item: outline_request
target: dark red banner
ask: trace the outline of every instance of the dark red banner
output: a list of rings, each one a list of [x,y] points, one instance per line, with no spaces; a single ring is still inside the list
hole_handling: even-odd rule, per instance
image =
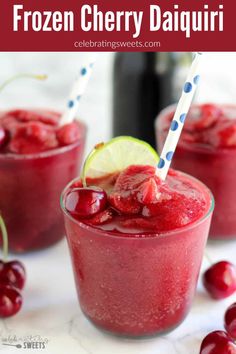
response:
[[[124,0],[114,1],[100,0],[94,1],[88,0],[84,1],[70,0],[0,0],[0,51],[7,51],[219,51],[236,51],[236,43],[234,39],[235,31],[235,16],[236,4],[231,0],[141,0]]]

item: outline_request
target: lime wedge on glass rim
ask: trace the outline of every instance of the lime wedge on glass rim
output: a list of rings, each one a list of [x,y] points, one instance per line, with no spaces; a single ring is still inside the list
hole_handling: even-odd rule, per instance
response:
[[[111,139],[109,142],[97,144],[94,148],[90,153],[85,161],[82,172],[81,178],[84,186],[86,185],[86,178],[99,178],[105,176],[109,174],[117,173],[122,171],[126,168],[131,165],[147,165],[156,166],[159,160],[159,157],[156,151],[147,143],[141,140],[128,136],[122,136]]]

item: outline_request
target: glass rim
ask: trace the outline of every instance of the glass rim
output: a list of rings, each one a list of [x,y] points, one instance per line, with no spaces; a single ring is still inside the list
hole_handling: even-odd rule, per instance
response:
[[[0,154],[0,162],[3,161],[25,160],[29,160],[37,158],[39,159],[44,158],[50,157],[55,155],[59,155],[71,150],[72,150],[77,147],[82,143],[86,136],[88,129],[87,125],[83,122],[79,120],[78,121],[79,123],[83,128],[82,134],[77,141],[69,145],[59,147],[44,151],[35,153],[26,154],[6,153]]]
[[[65,208],[64,202],[64,198],[70,186],[74,183],[78,181],[78,177],[69,182],[63,190],[60,197],[60,205],[62,212],[63,210],[64,217],[67,217],[81,228],[87,231],[92,231],[97,234],[104,236],[118,239],[120,238],[130,240],[143,240],[143,241],[152,239],[156,238],[161,239],[165,237],[171,237],[171,235],[175,235],[183,232],[184,231],[192,230],[197,226],[202,223],[210,216],[214,209],[215,203],[214,197],[210,189],[202,182],[196,178],[192,176],[181,171],[175,170],[191,179],[199,184],[204,187],[205,190],[208,194],[210,199],[210,203],[209,207],[202,217],[194,222],[184,226],[180,228],[175,229],[164,232],[156,233],[147,233],[149,232],[131,234],[127,237],[121,233],[117,233],[113,231],[103,230],[86,224],[81,221],[77,220],[70,215]],[[139,237],[134,236],[139,234]]]
[[[178,142],[178,146],[182,147],[188,151],[195,152],[197,152],[208,155],[231,154],[229,153],[235,154],[236,148],[236,147],[231,147],[229,148],[225,147],[221,147],[217,148],[213,146],[205,144],[197,143],[194,142],[190,144],[190,143],[182,141],[181,140]],[[167,114],[171,113],[172,110],[174,114],[177,104],[178,103],[174,103],[167,106],[161,110],[158,114],[155,119],[154,126],[156,134],[157,136],[157,130],[161,133],[164,131],[161,127],[161,118]],[[221,106],[226,107],[234,107],[236,110],[236,105],[228,103],[222,103]],[[196,108],[202,105],[202,103],[195,103],[191,106]]]

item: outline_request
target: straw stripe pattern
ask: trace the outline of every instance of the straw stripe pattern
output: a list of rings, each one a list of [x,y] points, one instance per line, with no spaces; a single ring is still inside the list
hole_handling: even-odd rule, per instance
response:
[[[200,78],[199,71],[199,65],[202,57],[202,53],[196,53],[194,58],[186,81],[184,85],[181,97],[179,101],[172,121],[170,127],[160,158],[157,168],[156,173],[163,181],[166,177],[181,133],[185,120],[193,98]]]
[[[71,123],[75,118],[78,111],[78,108],[80,100],[86,88],[92,72],[93,66],[96,60],[97,53],[92,52],[88,54],[86,59],[79,71],[79,73],[78,77],[75,82],[68,100],[67,103],[67,108],[60,121],[61,126],[65,124]]]

